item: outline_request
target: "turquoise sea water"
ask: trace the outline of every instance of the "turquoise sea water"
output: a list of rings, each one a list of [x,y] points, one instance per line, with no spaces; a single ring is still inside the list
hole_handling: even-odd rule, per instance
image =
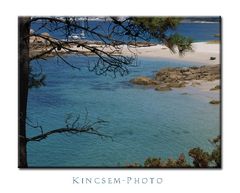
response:
[[[95,166],[104,167],[125,166],[130,163],[137,162],[142,164],[147,157],[177,158],[181,152],[186,154],[190,148],[199,147],[208,150],[212,148],[208,140],[220,134],[220,107],[208,104],[210,97],[216,97],[214,93],[210,94],[198,93],[200,91],[178,89],[168,92],[159,92],[152,89],[130,84],[128,80],[140,75],[151,76],[160,69],[166,67],[170,67],[196,65],[188,62],[150,59],[142,58],[138,59],[138,66],[129,68],[130,74],[124,77],[98,76],[88,70],[83,57],[81,60],[82,66],[80,71],[72,69],[61,62],[57,63],[55,58],[49,58],[48,60],[41,62],[43,72],[46,74],[46,87],[30,90],[28,102],[28,116],[33,123],[37,123],[42,126],[45,131],[65,126],[64,120],[69,113],[80,114],[83,122],[87,109],[90,121],[95,121],[99,118],[109,122],[100,128],[101,132],[112,136],[113,140],[106,138],[102,139],[96,136],[85,134],[68,136],[63,134],[51,136],[41,142],[31,142],[28,146],[28,161],[30,167],[88,167]],[[28,128],[28,135],[30,136],[39,133],[38,129]],[[79,58],[72,56],[65,57],[72,63],[79,62]],[[183,95],[182,92],[189,92],[189,95]]]

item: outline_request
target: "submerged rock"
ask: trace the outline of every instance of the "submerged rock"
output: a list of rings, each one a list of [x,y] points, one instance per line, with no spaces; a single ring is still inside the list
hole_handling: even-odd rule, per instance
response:
[[[170,82],[168,85],[168,87],[178,88],[185,87],[185,82]]]
[[[134,84],[143,85],[157,85],[158,83],[158,82],[147,77],[142,76],[140,77],[135,78],[130,81],[131,82]]]
[[[199,82],[192,82],[191,86],[193,86],[193,87],[201,85],[201,83]]]
[[[216,85],[216,86],[210,89],[210,91],[218,90],[222,87],[220,85]]]
[[[172,90],[171,87],[167,86],[168,85],[162,86],[164,85],[159,85],[155,87],[155,90],[158,91],[168,91]]]
[[[213,104],[215,104],[213,105],[220,104],[220,101],[218,100],[213,100],[208,103]]]

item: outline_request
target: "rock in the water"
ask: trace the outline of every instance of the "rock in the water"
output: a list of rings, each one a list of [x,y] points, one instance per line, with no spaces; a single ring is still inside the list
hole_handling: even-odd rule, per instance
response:
[[[219,90],[221,88],[220,85],[216,85],[216,86],[210,89],[210,91]]]
[[[214,65],[210,66],[199,66],[187,67],[179,68],[181,67],[171,68],[166,68],[162,69],[156,73],[154,78],[153,79],[146,77],[142,76],[131,80],[132,83],[140,85],[151,86],[155,86],[155,90],[164,91],[169,90],[172,88],[180,88],[189,85],[195,86],[200,84],[201,83],[197,83],[202,80],[209,81],[220,79],[220,65]]]
[[[160,91],[168,91],[172,90],[171,87],[169,87],[165,85],[166,86],[159,85],[155,87],[155,90]]]
[[[138,77],[131,80],[131,81],[133,84],[144,85],[157,85],[158,83],[158,82],[147,77],[141,76],[143,77]]]
[[[171,82],[167,84],[169,86],[167,87],[180,88],[185,86],[185,82]]]
[[[201,85],[201,83],[199,82],[192,82],[191,86],[195,87],[196,86]]]
[[[213,105],[220,104],[220,101],[218,100],[213,100],[208,103],[213,104],[215,104]]]
[[[221,78],[220,77],[220,70],[219,65],[216,65],[212,66],[204,66],[196,67],[198,66],[179,68],[168,68],[162,69],[158,72],[157,72],[155,76],[155,80],[167,83],[175,81],[182,81],[187,80],[185,81],[198,80],[206,80],[210,81]]]

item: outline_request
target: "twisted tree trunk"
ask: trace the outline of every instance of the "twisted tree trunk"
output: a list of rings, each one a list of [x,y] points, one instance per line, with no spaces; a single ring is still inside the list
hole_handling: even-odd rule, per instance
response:
[[[30,18],[28,17],[19,17],[18,22],[18,50],[19,54],[18,59],[19,67],[18,65],[19,75],[18,74],[19,82],[19,112],[19,118],[18,139],[18,167],[20,168],[24,168],[28,167],[27,158],[27,150],[26,129],[26,118],[27,108],[28,88],[29,66],[29,42],[30,26],[30,22],[29,24]]]

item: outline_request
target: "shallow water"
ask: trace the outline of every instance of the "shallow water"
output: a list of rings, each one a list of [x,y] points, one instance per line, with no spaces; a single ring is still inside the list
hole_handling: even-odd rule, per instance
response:
[[[47,61],[41,62],[43,72],[47,75],[46,86],[38,89],[31,89],[29,94],[28,109],[28,116],[33,123],[37,123],[43,127],[45,131],[65,126],[64,121],[68,113],[81,114],[81,121],[84,121],[87,109],[88,115],[88,119],[94,122],[99,118],[109,122],[102,126],[99,131],[112,136],[113,140],[106,138],[102,139],[96,136],[84,134],[76,136],[58,135],[54,135],[41,142],[31,142],[28,146],[28,158],[29,166],[42,167],[60,167],[109,166],[125,166],[130,163],[137,162],[142,164],[147,157],[177,158],[181,152],[186,154],[190,148],[200,147],[209,151],[212,147],[208,140],[220,134],[220,107],[209,104],[209,97],[216,97],[216,93],[209,94],[201,93],[196,90],[176,89],[169,92],[160,92],[150,88],[144,88],[140,86],[131,85],[128,81],[132,78],[140,75],[151,76],[161,68],[166,67],[197,65],[192,63],[141,58],[138,62],[138,66],[129,68],[131,73],[126,76],[113,78],[109,76],[98,76],[88,70],[82,57],[82,66],[80,71],[73,69],[60,62],[56,63],[56,58],[49,58]],[[39,132],[37,129],[28,128],[28,136],[34,135]],[[73,63],[80,59],[72,55],[66,58]],[[183,95],[183,92],[188,92],[192,94]]]

